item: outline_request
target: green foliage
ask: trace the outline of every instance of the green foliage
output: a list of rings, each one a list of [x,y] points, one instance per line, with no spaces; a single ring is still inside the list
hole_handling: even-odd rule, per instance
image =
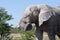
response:
[[[36,40],[35,33],[35,27],[33,27],[31,31],[26,31],[20,32],[21,36],[21,40]]]
[[[19,33],[20,37],[16,37],[14,34],[15,37],[7,38],[7,40],[36,40],[35,31],[35,27],[33,27],[31,31],[24,31],[18,28],[14,28],[14,30],[13,32],[18,36],[14,31],[19,30],[18,31],[18,34],[20,30],[20,35]],[[49,39],[48,36],[44,36],[47,35],[44,31],[44,33],[43,40],[48,40]],[[56,40],[60,40],[57,36],[56,39]]]
[[[0,7],[0,24],[7,22],[7,21],[12,19],[12,16],[7,14],[7,12],[4,8]]]
[[[11,27],[12,26],[10,26],[6,23],[0,25],[1,26],[0,29],[0,34],[3,35],[11,33],[9,32]]]
[[[15,28],[11,28],[10,32],[13,33],[19,33],[20,30],[16,27]]]
[[[12,19],[12,16],[7,14],[7,12],[4,8],[0,7],[0,34],[2,39],[10,33],[9,30],[10,32],[11,25],[8,25],[10,24],[6,22]]]

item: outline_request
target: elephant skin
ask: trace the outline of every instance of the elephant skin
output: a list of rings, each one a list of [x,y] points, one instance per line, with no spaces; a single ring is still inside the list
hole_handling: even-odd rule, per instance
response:
[[[56,34],[59,38],[60,36],[60,7],[53,7],[43,4],[41,5],[34,5],[27,7],[27,8],[24,15],[19,23],[19,27],[25,31],[31,30],[32,28],[32,26],[33,22],[36,26],[36,37],[39,39],[37,40],[42,40],[43,38],[43,33],[44,31],[48,33],[49,40],[56,40],[55,37]]]

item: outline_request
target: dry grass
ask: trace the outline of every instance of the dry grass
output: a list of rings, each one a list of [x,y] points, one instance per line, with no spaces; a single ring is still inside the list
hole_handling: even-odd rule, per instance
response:
[[[19,39],[21,38],[20,34],[12,34],[13,38],[14,39],[20,40]],[[46,32],[44,32],[43,39],[44,40],[49,40],[49,39]],[[57,36],[56,35],[56,40],[60,40]],[[37,40],[37,39],[36,38],[36,40]]]

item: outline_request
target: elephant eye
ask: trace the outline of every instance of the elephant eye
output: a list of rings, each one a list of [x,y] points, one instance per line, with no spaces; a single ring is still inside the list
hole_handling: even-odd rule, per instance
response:
[[[28,22],[23,22],[26,24]]]

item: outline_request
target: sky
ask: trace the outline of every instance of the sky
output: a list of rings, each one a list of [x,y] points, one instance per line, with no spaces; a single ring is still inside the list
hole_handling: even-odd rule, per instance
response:
[[[1,7],[5,8],[8,12],[9,15],[13,15],[11,16],[15,19],[13,19],[8,22],[9,24],[13,24],[13,28],[14,27],[18,26],[19,22],[23,16],[24,13],[26,8],[30,5],[34,5],[37,4],[35,5],[40,4],[47,4],[47,5],[55,7],[56,6],[60,6],[60,0],[0,0],[0,7]]]

